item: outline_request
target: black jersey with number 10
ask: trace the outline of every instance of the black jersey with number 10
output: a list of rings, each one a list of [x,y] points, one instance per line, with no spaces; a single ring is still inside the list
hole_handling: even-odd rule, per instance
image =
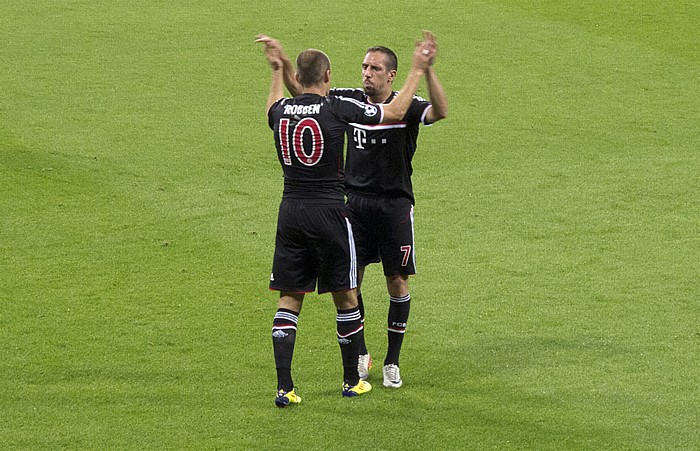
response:
[[[274,103],[268,113],[269,125],[274,132],[274,137],[279,159],[284,175],[284,198],[335,200],[344,201],[345,190],[344,169],[344,136],[349,123],[375,125],[381,122],[383,115],[383,108],[379,105],[367,104],[354,99],[332,96],[321,96],[314,94],[303,94],[294,98],[284,98]]]

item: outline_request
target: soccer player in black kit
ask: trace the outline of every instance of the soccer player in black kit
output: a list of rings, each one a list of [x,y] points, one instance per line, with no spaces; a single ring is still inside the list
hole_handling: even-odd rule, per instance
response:
[[[284,172],[284,189],[279,211],[273,267],[269,288],[280,292],[277,311],[273,320],[272,335],[278,382],[275,405],[282,407],[301,402],[291,376],[291,364],[299,315],[305,293],[312,292],[317,284],[319,293],[331,292],[337,311],[336,324],[344,371],[343,396],[352,397],[371,391],[371,384],[360,379],[358,372],[358,358],[363,329],[356,292],[357,272],[353,232],[345,210],[344,151],[345,129],[349,123],[372,125],[397,121],[404,116],[411,102],[421,76],[432,62],[435,50],[432,42],[419,42],[414,53],[412,69],[404,85],[404,91],[388,105],[372,105],[348,98],[329,96],[330,82],[330,61],[322,51],[312,49],[302,52],[297,59],[296,81],[301,87],[301,94],[291,99],[283,97],[283,64],[279,51],[259,37],[258,42],[265,42],[265,53],[272,70],[272,81],[267,104],[268,122],[273,131],[279,160]]]
[[[382,261],[390,303],[387,319],[388,348],[383,367],[383,386],[398,389],[403,383],[399,370],[399,356],[409,315],[411,298],[408,287],[408,276],[416,273],[413,221],[413,208],[415,201],[411,180],[412,170],[411,162],[416,149],[419,124],[430,125],[447,116],[447,99],[431,63],[425,74],[430,101],[415,96],[407,113],[401,120],[379,126],[356,123],[348,125],[348,152],[346,166],[347,205],[353,226],[358,262],[358,297],[362,320],[364,324],[364,305],[360,289],[365,266]],[[370,104],[383,104],[391,101],[398,95],[392,85],[397,69],[397,58],[392,50],[378,45],[368,49],[362,63],[363,89],[331,89],[330,94],[348,97]],[[285,85],[293,95],[301,88],[291,76],[294,70],[290,60],[283,52],[278,40],[265,36],[266,42],[282,55]],[[372,361],[362,336],[360,340],[359,373],[362,380],[368,379]],[[436,37],[426,30],[423,42],[429,42],[437,49]]]

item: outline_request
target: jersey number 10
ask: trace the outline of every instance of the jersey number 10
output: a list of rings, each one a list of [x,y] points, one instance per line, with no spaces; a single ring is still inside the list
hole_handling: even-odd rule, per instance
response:
[[[291,138],[293,151],[298,161],[306,166],[314,166],[319,162],[323,154],[324,146],[323,137],[320,126],[315,119],[307,117],[298,122],[294,128]],[[289,128],[290,120],[287,118],[281,118],[279,125],[279,138],[283,162],[286,165],[292,166],[292,160],[289,142],[290,137]],[[304,135],[307,131],[310,132],[310,140],[306,140],[310,145],[310,149],[306,149],[304,145]]]

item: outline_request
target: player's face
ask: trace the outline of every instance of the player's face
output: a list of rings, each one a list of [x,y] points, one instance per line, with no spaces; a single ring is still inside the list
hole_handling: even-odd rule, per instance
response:
[[[384,54],[380,52],[368,52],[362,63],[362,67],[363,87],[366,94],[371,97],[375,96],[384,95],[388,96],[392,89],[392,82],[395,75],[395,71],[387,71]]]

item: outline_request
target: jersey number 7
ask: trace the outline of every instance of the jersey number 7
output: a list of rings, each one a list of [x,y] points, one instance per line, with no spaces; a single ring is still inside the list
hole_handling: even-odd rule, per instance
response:
[[[319,123],[313,118],[306,117],[297,123],[292,133],[292,147],[294,154],[299,162],[306,166],[315,166],[321,159],[323,154],[324,146],[323,137]],[[279,138],[282,155],[283,163],[288,166],[292,166],[292,160],[289,143],[290,135],[290,120],[287,118],[281,118],[279,125]],[[310,131],[310,140],[307,140],[311,148],[307,150],[304,145],[304,134]]]
[[[402,261],[401,266],[407,266],[411,253],[412,246],[411,245],[407,245],[405,246],[401,246],[401,250],[404,254]]]

